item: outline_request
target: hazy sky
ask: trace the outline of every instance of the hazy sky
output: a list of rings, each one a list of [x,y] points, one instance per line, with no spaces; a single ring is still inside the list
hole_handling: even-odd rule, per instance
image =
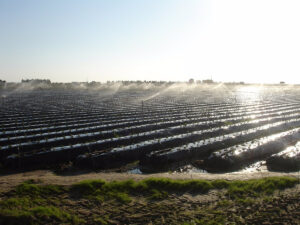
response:
[[[19,81],[23,78],[49,78],[53,81],[68,81],[145,80],[186,80],[190,78],[201,79],[213,78],[218,81],[277,82],[283,80],[289,83],[300,83],[300,1],[254,0],[219,1],[183,0],[0,0],[0,78],[9,81]]]

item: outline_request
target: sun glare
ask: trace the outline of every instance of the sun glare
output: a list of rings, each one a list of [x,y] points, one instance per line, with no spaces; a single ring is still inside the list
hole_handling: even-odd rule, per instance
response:
[[[251,86],[241,87],[237,89],[236,94],[237,99],[241,101],[246,103],[250,101],[256,101],[260,99],[262,90],[263,90],[263,86],[261,85],[254,85],[256,86]]]

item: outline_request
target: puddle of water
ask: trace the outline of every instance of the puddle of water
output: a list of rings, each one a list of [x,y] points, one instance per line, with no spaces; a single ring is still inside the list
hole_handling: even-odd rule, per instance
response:
[[[128,170],[127,173],[130,174],[143,174],[140,170],[139,168],[135,168],[135,169]]]

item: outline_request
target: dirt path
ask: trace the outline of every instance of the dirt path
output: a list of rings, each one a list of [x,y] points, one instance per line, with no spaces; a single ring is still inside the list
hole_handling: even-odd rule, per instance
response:
[[[299,173],[285,173],[263,172],[241,173],[210,174],[206,173],[168,173],[146,174],[131,174],[127,173],[105,172],[98,172],[100,173],[93,172],[81,174],[55,175],[52,171],[46,170],[37,170],[35,171],[27,172],[11,174],[7,175],[0,175],[0,190],[4,190],[15,186],[29,179],[38,180],[43,183],[48,184],[54,184],[67,185],[89,179],[102,179],[107,181],[120,180],[130,179],[139,180],[151,177],[162,177],[176,179],[205,179],[212,180],[216,179],[237,180],[242,180],[275,176],[288,176],[299,177]]]

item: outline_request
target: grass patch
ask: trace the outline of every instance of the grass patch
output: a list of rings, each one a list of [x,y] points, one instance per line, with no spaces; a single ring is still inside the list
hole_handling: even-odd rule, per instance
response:
[[[131,198],[129,197],[128,192],[132,189],[132,185],[135,183],[131,180],[119,182],[106,182],[102,180],[87,180],[81,182],[77,184],[72,185],[70,189],[71,195],[75,196],[80,198],[83,197],[91,199],[94,199],[102,202],[103,201],[111,199],[115,199],[122,203],[127,203],[131,202]]]
[[[98,217],[94,218],[94,222],[93,220],[94,224],[105,225],[109,224],[106,220],[100,217]]]
[[[96,191],[104,193],[113,192],[134,193],[138,192],[143,193],[153,193],[153,190],[169,192],[189,192],[206,193],[212,189],[227,189],[229,194],[233,196],[238,195],[258,193],[271,194],[276,190],[294,187],[298,182],[296,178],[286,177],[272,177],[270,178],[256,179],[240,181],[236,181],[216,180],[212,181],[200,180],[174,180],[166,178],[151,178],[139,181],[128,180],[124,181],[120,181],[106,182],[102,180],[91,180],[85,181],[72,185],[71,191],[81,194],[82,196],[87,195],[95,194]]]
[[[270,194],[274,193],[275,190],[282,190],[286,188],[290,188],[295,186],[298,182],[299,181],[295,178],[287,177],[269,177],[271,178],[256,179],[244,181],[231,181],[228,186],[227,188],[228,190],[227,194],[231,197],[236,198],[241,198],[247,196],[252,196],[254,197],[258,195],[265,194]]]
[[[86,196],[93,194],[96,190],[102,187],[105,183],[105,181],[101,180],[86,180],[79,183],[75,184],[71,186],[71,191],[79,195]]]
[[[70,214],[55,207],[51,206],[37,206],[32,208],[23,207],[19,208],[4,208],[0,210],[0,223],[3,224],[41,224],[48,223],[52,221],[52,223],[58,223],[79,224],[85,221],[80,219],[76,216]]]
[[[233,201],[226,200],[222,200],[218,202],[217,205],[219,207],[223,207],[227,208],[232,206],[234,203]]]
[[[183,223],[183,225],[215,225],[226,224],[226,216],[223,212],[216,210],[209,209],[206,211],[200,211],[198,212],[198,216],[202,218],[194,218],[193,220],[186,222]]]
[[[24,207],[28,207],[33,206],[32,200],[26,197],[22,198],[18,198],[12,197],[14,198],[5,199],[7,200],[0,201],[0,208],[3,209],[12,209]]]
[[[154,216],[152,222],[159,223],[166,219],[173,224],[179,224],[186,220],[186,224],[223,224],[227,222],[226,211],[235,214],[231,219],[243,224],[243,220],[239,217],[240,209],[251,208],[267,204],[273,201],[271,194],[275,191],[293,187],[299,182],[296,178],[284,177],[273,177],[268,178],[238,181],[215,180],[213,181],[201,180],[175,180],[164,178],[152,178],[139,181],[129,180],[108,182],[101,180],[86,180],[70,186],[35,184],[34,181],[28,181],[19,185],[13,190],[8,192],[6,196],[0,200],[0,224],[109,224],[113,223],[116,218],[126,224],[146,215],[149,220],[151,213],[158,215],[163,214],[163,220]],[[213,189],[223,189],[222,194],[225,193],[225,198],[218,200],[216,204],[208,205],[204,207],[195,207],[181,213],[176,211],[177,199],[174,204],[171,198],[166,201],[159,201],[167,198],[172,194],[180,195],[186,193],[200,194],[208,192]],[[125,208],[125,214],[136,215],[127,219],[120,216]],[[145,207],[146,213],[140,211],[140,203]],[[138,204],[123,205],[132,201],[137,201]]]
[[[140,184],[144,184],[147,188],[161,190],[168,192],[195,192],[206,193],[210,190],[214,188],[211,183],[211,182],[204,180],[174,180],[166,178],[150,178],[139,182]]]
[[[215,189],[227,189],[227,195],[232,198],[243,198],[246,196],[255,196],[263,194],[271,194],[276,190],[293,187],[298,182],[296,178],[284,177],[272,177],[270,178],[257,179],[241,181],[236,181],[216,180],[212,181],[200,180],[174,180],[166,178],[151,178],[139,181],[128,180],[124,181],[120,181],[106,182],[102,180],[87,180],[71,186],[70,191],[75,196],[80,197],[94,198],[102,201],[110,199],[116,199],[123,203],[127,203],[131,201],[129,195],[141,194],[151,196],[148,198],[153,200],[167,198],[169,193],[183,193],[187,192],[194,193],[206,193],[210,190]]]
[[[255,204],[256,202],[257,201],[251,198],[247,198],[249,197],[245,198],[240,198],[236,199],[236,202],[243,205],[247,206],[250,205],[248,206]]]
[[[211,182],[214,187],[214,188],[219,189],[224,189],[229,187],[230,183],[229,181],[223,180],[213,180],[215,181],[211,181]]]
[[[129,194],[131,195],[142,194],[150,196],[149,199],[156,200],[162,199],[167,197],[168,193],[189,192],[198,192],[205,193],[214,188],[209,181],[201,180],[175,180],[164,178],[151,178],[140,181],[135,181],[131,180],[121,181],[106,182],[102,180],[89,180],[78,183],[71,186],[70,191],[74,196],[81,197],[93,198],[102,201],[109,199],[115,199],[123,203],[127,203],[131,201]]]
[[[156,189],[152,189],[152,193],[150,197],[147,199],[154,200],[158,200],[165,199],[168,195],[168,193],[164,191],[159,191]]]
[[[40,185],[36,184],[31,181],[27,181],[17,186],[15,190],[16,194],[20,196],[43,196],[55,194],[59,194],[65,191],[65,190],[63,186],[55,185]]]
[[[57,195],[68,192],[75,197],[84,198],[88,198],[93,197],[104,200],[115,198],[121,202],[127,203],[131,201],[129,195],[144,194],[159,199],[167,197],[169,193],[183,193],[187,192],[194,193],[206,193],[210,190],[215,189],[223,189],[227,190],[227,195],[234,198],[242,198],[246,196],[256,196],[262,194],[271,194],[276,190],[294,187],[298,182],[297,178],[287,177],[271,177],[269,178],[255,179],[242,181],[238,180],[236,181],[216,180],[212,181],[202,180],[176,180],[165,178],[151,178],[138,181],[131,180],[107,182],[102,180],[86,180],[68,187],[57,185],[40,185],[36,184],[31,181],[25,182],[16,187],[15,192],[19,197],[29,196],[40,197],[52,195]]]
[[[66,188],[62,186],[56,185],[41,185],[35,184],[33,180],[29,180],[17,186],[13,191],[9,192],[10,197],[0,201],[0,224],[46,224],[59,224],[63,223],[70,224],[80,224],[83,220],[79,219],[78,217],[56,207],[52,204],[56,199],[56,197],[65,192]]]

